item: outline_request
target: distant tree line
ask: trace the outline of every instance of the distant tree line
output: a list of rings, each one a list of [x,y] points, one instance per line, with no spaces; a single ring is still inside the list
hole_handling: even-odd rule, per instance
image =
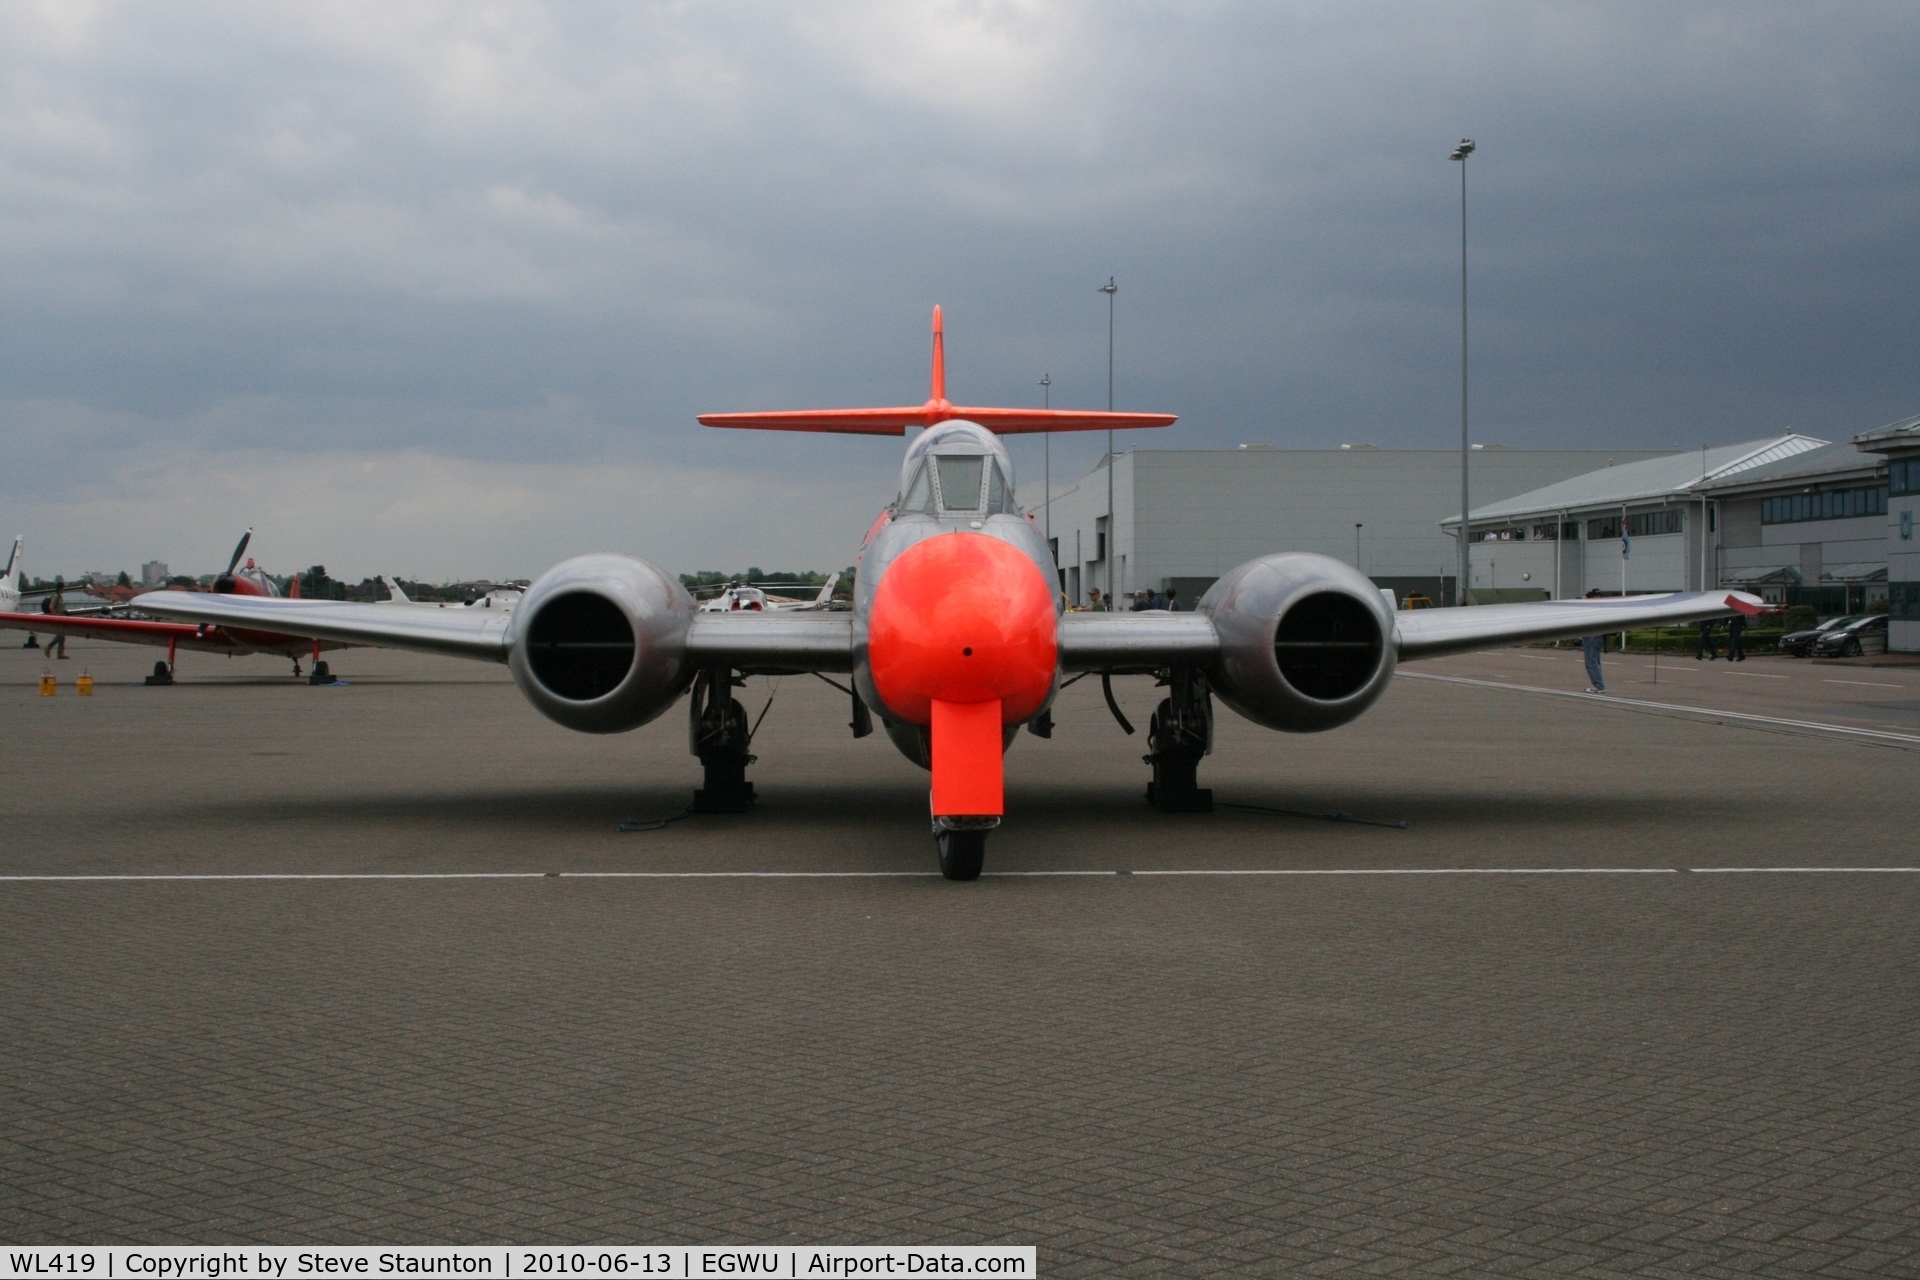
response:
[[[826,584],[829,574],[818,571],[767,571],[756,565],[742,571],[730,572],[711,570],[679,574],[681,583],[690,590],[736,583],[773,584],[790,584],[817,587]],[[855,565],[840,571],[835,595],[851,594],[855,573]]]

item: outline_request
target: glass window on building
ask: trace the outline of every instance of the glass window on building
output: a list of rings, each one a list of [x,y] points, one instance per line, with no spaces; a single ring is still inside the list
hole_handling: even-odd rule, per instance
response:
[[[1762,524],[1794,523],[1817,520],[1852,518],[1886,514],[1890,486],[1875,485],[1778,496],[1762,500]]]
[[[1642,537],[1682,532],[1682,512],[1677,509],[1666,509],[1658,511],[1642,513],[1630,516],[1627,521],[1628,533],[1633,537]]]

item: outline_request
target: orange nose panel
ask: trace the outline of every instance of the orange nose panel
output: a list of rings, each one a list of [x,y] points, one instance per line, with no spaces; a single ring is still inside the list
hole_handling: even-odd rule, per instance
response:
[[[1052,684],[1057,665],[1056,622],[1052,594],[1039,567],[1020,550],[998,539],[975,533],[949,533],[919,541],[891,563],[879,584],[869,618],[869,661],[876,688],[892,713],[914,723],[932,725],[934,699],[957,704],[1000,702],[1002,724],[1020,723],[1038,712]]]

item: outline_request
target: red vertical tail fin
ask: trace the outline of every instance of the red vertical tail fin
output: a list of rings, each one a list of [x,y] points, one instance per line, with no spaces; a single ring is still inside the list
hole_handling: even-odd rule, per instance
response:
[[[932,316],[932,347],[930,393],[929,404],[946,405],[943,319],[940,306],[935,305]]]

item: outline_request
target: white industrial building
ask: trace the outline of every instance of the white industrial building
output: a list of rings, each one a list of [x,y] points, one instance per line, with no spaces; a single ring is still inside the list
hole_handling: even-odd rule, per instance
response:
[[[1074,602],[1085,601],[1090,588],[1108,589],[1109,571],[1119,593],[1174,587],[1189,604],[1217,578],[1247,560],[1278,551],[1309,551],[1343,559],[1399,594],[1425,594],[1437,603],[1453,603],[1458,544],[1439,527],[1443,517],[1460,509],[1460,453],[1456,450],[1413,450],[1352,446],[1333,449],[1286,449],[1246,445],[1234,450],[1134,450],[1114,459],[1112,516],[1109,520],[1107,460],[1051,501],[1026,507],[1037,523],[1047,524],[1063,589]],[[1471,493],[1475,503],[1502,499],[1602,468],[1663,456],[1660,451],[1533,449],[1476,446],[1471,455]]]
[[[1793,433],[1743,443],[1658,456],[1601,468],[1502,500],[1474,504],[1470,516],[1470,589],[1484,601],[1538,593],[1538,598],[1569,598],[1595,590],[1610,594],[1704,589],[1719,582],[1713,503],[1696,488],[1821,448],[1826,441]],[[1450,535],[1457,535],[1460,523],[1457,513],[1440,521]]]
[[[1863,612],[1888,598],[1887,462],[1880,456],[1843,441],[1696,484],[1696,493],[1713,502],[1717,520],[1718,585],[1746,589],[1774,603],[1811,605],[1821,617]]]
[[[1856,447],[1886,458],[1888,483],[1885,520],[1889,595],[1889,650],[1920,653],[1920,541],[1915,538],[1915,524],[1920,522],[1920,417],[1914,417],[1853,437]]]

